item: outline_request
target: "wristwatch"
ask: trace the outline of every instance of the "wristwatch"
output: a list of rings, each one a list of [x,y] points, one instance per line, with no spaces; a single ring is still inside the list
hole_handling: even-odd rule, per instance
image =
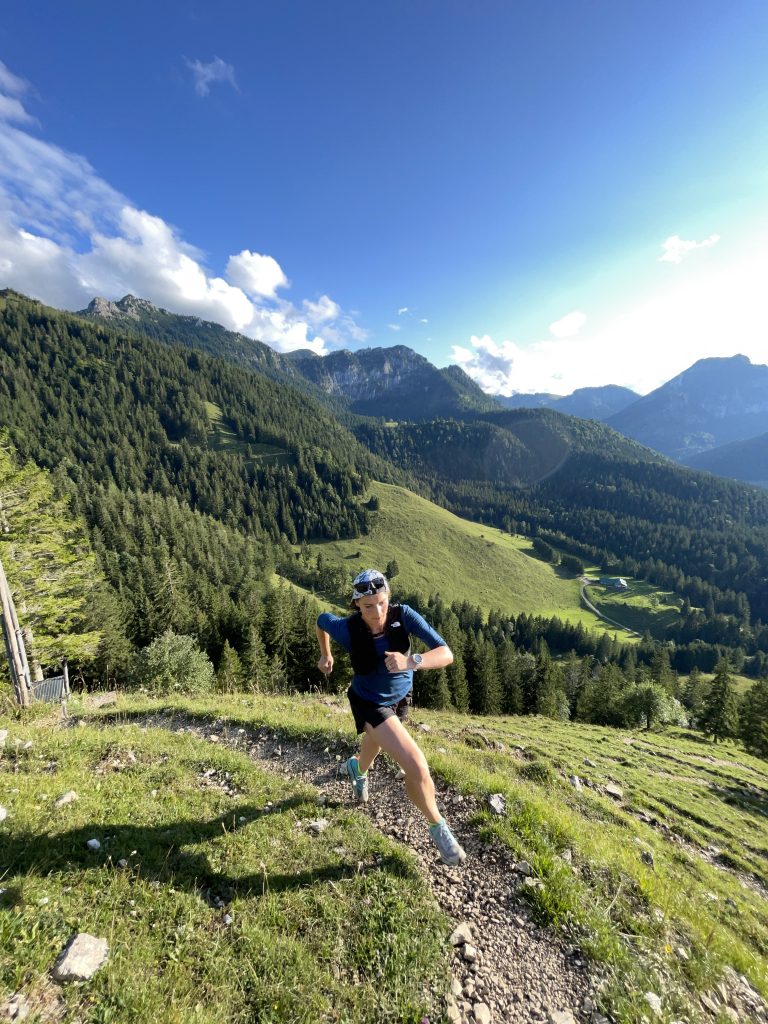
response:
[[[414,669],[418,669],[421,665],[424,657],[420,653],[416,653],[411,655],[412,660],[414,665]]]

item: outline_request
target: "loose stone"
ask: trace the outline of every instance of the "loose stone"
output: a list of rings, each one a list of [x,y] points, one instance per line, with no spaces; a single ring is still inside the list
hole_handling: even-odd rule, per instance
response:
[[[105,939],[96,937],[86,933],[80,933],[73,937],[63,951],[53,968],[52,975],[54,979],[61,982],[72,981],[82,981],[90,979],[108,958],[109,949]]]
[[[660,997],[656,993],[650,992],[646,992],[644,995],[645,1000],[650,1008],[655,1014],[660,1015],[662,1012],[662,1002]]]
[[[477,1003],[473,1008],[473,1014],[476,1024],[491,1024],[492,1018],[490,1008],[484,1003]]]
[[[451,935],[449,941],[454,946],[462,945],[468,942],[471,942],[473,937],[471,926],[468,922],[463,922],[458,925]]]

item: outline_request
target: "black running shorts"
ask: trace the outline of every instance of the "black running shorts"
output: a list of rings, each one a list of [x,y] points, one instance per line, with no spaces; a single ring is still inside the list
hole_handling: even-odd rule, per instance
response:
[[[392,705],[382,706],[362,698],[350,687],[347,692],[348,697],[355,722],[357,734],[363,734],[366,730],[366,724],[370,724],[372,728],[375,728],[394,715],[402,722],[406,721],[409,708],[412,704],[412,691],[399,701]]]

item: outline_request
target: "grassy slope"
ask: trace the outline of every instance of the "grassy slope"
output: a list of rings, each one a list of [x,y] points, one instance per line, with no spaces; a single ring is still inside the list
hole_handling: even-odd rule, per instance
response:
[[[226,451],[249,452],[251,457],[261,463],[280,464],[290,464],[293,460],[292,454],[285,449],[265,443],[253,443],[246,445],[240,440],[225,418],[222,409],[216,404],[206,400],[205,407],[207,416],[210,424],[208,442],[210,448],[216,451]]]
[[[411,855],[383,838],[366,818],[345,807],[317,807],[313,788],[263,772],[245,754],[192,737],[120,722],[105,728],[61,729],[0,721],[15,738],[35,744],[29,751],[11,745],[0,757],[0,781],[9,816],[0,828],[0,1001],[20,990],[40,1009],[66,1000],[71,1017],[60,1008],[53,1018],[91,1022],[259,1022],[279,1024],[419,1022],[428,1008],[431,984],[446,990],[446,924],[431,902]],[[107,939],[111,958],[87,985],[49,986],[46,975],[69,938],[80,930]],[[56,809],[54,800],[72,788],[80,795],[75,803]],[[321,836],[312,835],[307,823],[322,816],[330,823]],[[103,843],[95,853],[85,846],[92,837]],[[290,714],[287,702],[276,712]]]
[[[679,618],[679,608],[673,593],[661,591],[645,580],[631,580],[628,591],[618,592],[607,586],[593,585],[588,588],[588,599],[608,617],[625,625],[641,634],[647,630],[654,636],[661,637],[666,627],[675,623]],[[589,570],[590,575],[600,577],[601,573],[595,568]]]
[[[64,990],[84,1021],[174,1020],[353,1021],[416,1020],[427,1001],[423,989],[441,976],[446,925],[431,907],[407,851],[399,851],[370,828],[368,820],[343,808],[322,809],[332,826],[318,839],[307,836],[306,822],[318,815],[311,789],[266,775],[244,755],[194,738],[140,730],[129,718],[163,706],[183,711],[200,722],[227,719],[234,737],[240,728],[315,740],[342,756],[353,740],[350,718],[324,702],[302,697],[223,698],[206,700],[120,698],[119,711],[79,712],[89,723],[74,731],[0,722],[35,745],[30,752],[8,748],[0,762],[10,814],[0,833],[0,861],[7,866],[0,936],[3,993],[39,983],[61,945],[76,927],[107,936],[113,949],[109,965],[85,988]],[[417,711],[432,731],[419,735],[434,770],[469,794],[503,793],[507,812],[500,818],[479,809],[476,824],[530,862],[543,887],[528,894],[541,920],[568,927],[577,943],[602,964],[608,979],[604,1007],[620,1021],[641,1021],[645,990],[663,994],[666,1019],[703,1020],[695,993],[712,991],[720,970],[728,963],[768,994],[768,766],[729,744],[715,747],[683,731],[631,733],[533,718],[478,719]],[[230,928],[207,897],[219,892],[232,895]],[[71,787],[82,793],[79,802],[56,812],[52,799]],[[602,788],[609,780],[623,787],[622,801],[611,800]],[[93,835],[106,839],[101,852],[92,855],[83,844]],[[131,864],[125,871],[114,866],[121,855]],[[370,867],[361,877],[355,871],[358,860]],[[574,774],[583,780],[578,790],[567,780]]]
[[[557,615],[574,623],[581,621],[588,629],[615,631],[579,605],[579,579],[559,572],[536,557],[529,540],[462,519],[405,489],[375,482],[370,489],[380,502],[380,511],[373,516],[373,527],[368,537],[314,545],[314,551],[348,569],[350,580],[360,568],[375,566],[383,570],[391,559],[397,560],[400,572],[394,583],[395,592],[439,593],[446,602],[465,600],[488,611],[498,609],[509,614]],[[648,622],[654,613],[649,609]]]

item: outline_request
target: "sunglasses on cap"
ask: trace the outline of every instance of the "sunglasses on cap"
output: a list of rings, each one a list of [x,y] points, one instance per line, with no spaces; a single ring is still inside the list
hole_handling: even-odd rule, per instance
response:
[[[386,581],[382,576],[377,579],[353,584],[353,592],[355,597],[357,597],[374,594],[386,588]]]

